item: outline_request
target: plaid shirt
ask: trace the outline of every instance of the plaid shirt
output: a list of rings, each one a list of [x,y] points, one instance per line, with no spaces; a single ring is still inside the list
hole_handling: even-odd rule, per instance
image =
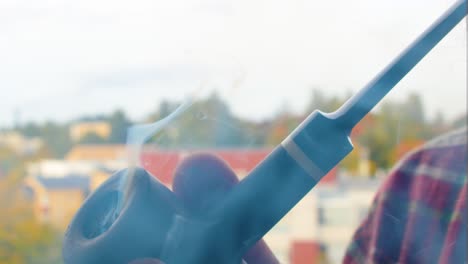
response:
[[[466,207],[467,185],[467,150],[466,127],[438,138],[406,156],[395,168],[377,193],[369,214],[357,230],[345,256],[343,263],[466,263],[467,237],[467,212]]]

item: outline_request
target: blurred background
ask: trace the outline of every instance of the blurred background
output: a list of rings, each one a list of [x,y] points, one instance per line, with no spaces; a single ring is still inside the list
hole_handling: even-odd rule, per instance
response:
[[[128,126],[157,121],[171,113],[189,96],[197,94],[194,104],[172,125],[164,129],[147,142],[140,156],[142,165],[170,189],[172,183],[172,173],[179,161],[192,152],[210,152],[224,159],[242,178],[296,127],[312,110],[333,111],[369,81],[454,2],[446,0],[363,0],[349,1],[175,0],[171,1],[143,0],[130,1],[90,0],[77,1],[57,0],[0,0],[0,263],[61,263],[60,248],[64,231],[85,198],[114,172],[126,167],[128,158],[125,146]],[[466,125],[466,18],[353,130],[354,151],[322,180],[265,238],[281,263],[339,263],[355,229],[366,214],[375,192],[394,164],[408,152],[441,133]]]

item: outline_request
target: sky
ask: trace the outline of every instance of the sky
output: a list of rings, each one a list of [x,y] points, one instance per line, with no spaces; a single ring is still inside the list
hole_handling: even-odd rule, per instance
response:
[[[21,122],[50,120],[65,121],[85,115],[108,113],[117,108],[123,109],[135,120],[142,120],[163,99],[180,100],[200,90],[205,94],[215,90],[230,104],[234,113],[252,119],[262,119],[270,116],[286,105],[293,112],[302,112],[311,98],[312,87],[320,88],[328,95],[344,96],[349,91],[356,92],[368,82],[452,4],[454,0],[389,0],[317,1],[295,0],[173,0],[169,1],[149,0],[124,1],[120,0],[0,0],[0,99],[0,128],[12,125],[16,112]],[[466,17],[426,58],[395,87],[386,100],[400,100],[413,91],[422,94],[429,116],[439,111],[451,119],[466,112]]]

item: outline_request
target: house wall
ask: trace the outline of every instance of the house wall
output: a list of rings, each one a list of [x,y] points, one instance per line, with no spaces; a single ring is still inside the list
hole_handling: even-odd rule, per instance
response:
[[[90,133],[94,133],[103,138],[106,139],[110,136],[111,131],[111,127],[109,123],[105,122],[81,122],[83,123],[78,123],[71,126],[70,129],[70,136],[73,141],[78,141],[88,134]]]
[[[48,205],[47,218],[50,223],[61,230],[65,230],[66,228],[81,205],[84,199],[84,194],[81,190],[78,189],[74,190],[48,190]]]

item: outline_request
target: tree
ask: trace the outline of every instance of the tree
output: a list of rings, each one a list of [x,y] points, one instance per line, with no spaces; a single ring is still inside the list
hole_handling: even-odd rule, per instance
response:
[[[0,144],[0,180],[5,176],[14,164],[15,162],[14,156],[15,154],[12,150],[5,146],[1,146]]]
[[[60,158],[64,156],[70,149],[72,145],[72,142],[69,136],[69,128],[68,124],[62,124],[51,121],[48,121],[43,124],[37,124],[33,122],[30,122],[23,126],[17,128],[17,131],[21,133],[24,137],[37,137],[41,139],[44,143],[46,148],[49,152],[52,157],[56,158]]]
[[[102,144],[106,143],[106,140],[97,134],[93,132],[89,132],[91,133],[88,133],[81,138],[78,143],[81,144]]]
[[[22,127],[19,128],[20,131],[24,136],[29,137],[37,137],[41,136],[41,128],[37,124],[33,122],[30,122],[28,123]]]
[[[319,110],[323,112],[331,112],[336,110],[342,105],[345,100],[339,97],[335,96],[331,97],[327,97],[320,89],[316,88],[312,89],[312,94],[310,102],[308,106],[307,111],[310,112],[317,110]]]
[[[162,100],[159,104],[156,110],[148,116],[147,121],[148,122],[155,122],[160,120],[167,116],[177,109],[177,108],[180,104],[180,103],[168,101],[169,100]]]
[[[404,115],[408,121],[417,125],[424,125],[426,120],[425,116],[423,103],[422,99],[420,95],[415,93],[411,93],[403,104],[401,109],[404,114]]]
[[[246,135],[247,123],[234,116],[226,103],[217,93],[213,93],[207,98],[195,102],[183,113],[175,119],[167,126],[162,129],[158,134],[153,137],[150,141],[164,147],[187,147],[192,148],[238,146],[247,144],[251,142]],[[149,119],[152,120],[159,120],[167,116],[178,108],[180,104],[163,100],[157,112],[152,114]]]
[[[109,139],[109,143],[122,144],[126,143],[127,135],[127,130],[132,124],[125,114],[122,110],[117,110],[109,117],[108,122],[110,123],[111,127],[111,133]]]
[[[11,263],[15,264],[32,263],[36,264],[55,263],[60,263],[60,244],[59,233],[48,225],[39,221],[35,216],[31,197],[28,193],[23,184],[23,178],[25,174],[25,164],[30,161],[40,158],[40,156],[30,157],[23,159],[11,153],[9,155],[15,162],[7,173],[6,176],[0,179],[0,208],[3,217],[0,217],[0,263]]]
[[[227,146],[240,146],[243,142],[243,133],[240,123],[236,117],[234,117],[228,105],[221,99],[217,93],[213,93],[208,99],[205,103],[207,107],[211,109],[212,115],[211,120],[215,122],[214,125],[214,140],[213,144],[218,147]]]
[[[433,133],[430,124],[428,124],[425,115],[423,101],[419,94],[412,93],[402,102],[397,102],[387,101],[383,102],[376,116],[376,120],[371,129],[366,130],[358,138],[358,142],[369,149],[370,155],[370,159],[380,168],[389,168],[395,161],[395,152],[402,142],[420,142],[429,139]]]
[[[270,130],[267,134],[266,143],[271,146],[275,146],[281,143],[299,124],[302,121],[301,118],[293,114],[290,110],[288,104],[284,103],[280,110],[276,115],[272,122],[271,121],[271,126]]]
[[[41,128],[41,137],[46,145],[49,149],[53,157],[58,158],[63,157],[71,148],[72,144],[71,140],[69,136],[69,125],[58,124],[50,121],[45,123]]]
[[[405,138],[411,139],[430,138],[430,133],[427,127],[423,103],[422,99],[420,95],[415,93],[411,93],[407,98],[401,105],[399,112],[400,131],[400,135],[403,134]]]
[[[467,125],[467,115],[465,114],[460,117],[455,119],[455,120],[451,122],[451,128],[454,129],[464,127],[468,126]]]
[[[430,127],[430,136],[431,138],[437,135],[439,135],[443,133],[448,131],[450,129],[445,117],[442,112],[438,111],[437,111],[434,118],[433,119],[430,123],[429,125]]]

